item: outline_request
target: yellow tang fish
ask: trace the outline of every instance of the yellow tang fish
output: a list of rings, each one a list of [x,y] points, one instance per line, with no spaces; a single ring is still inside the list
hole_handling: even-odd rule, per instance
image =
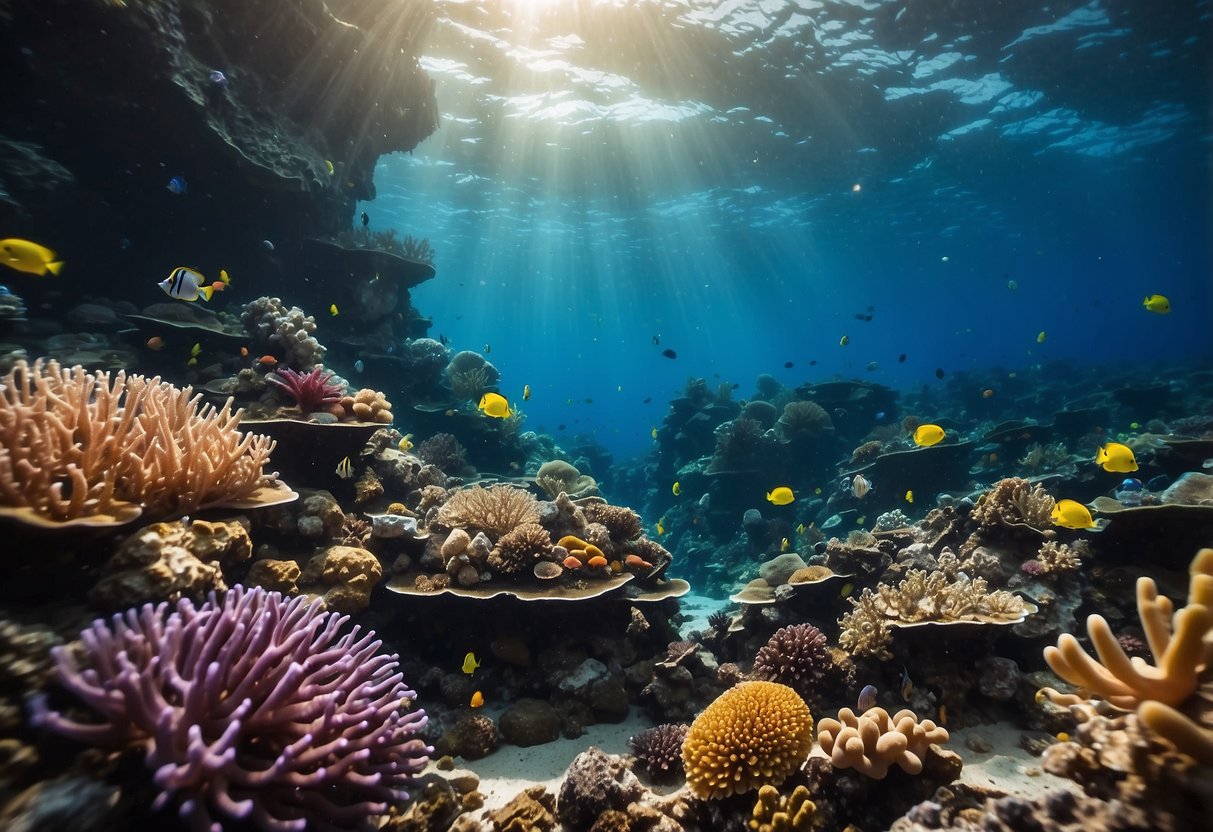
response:
[[[410,433],[403,436],[399,443],[399,449],[403,452],[407,452],[413,448],[414,444],[412,441],[413,434]]]
[[[524,401],[529,401],[531,397],[531,389],[529,384],[525,384],[523,391],[523,397],[522,395]]]
[[[1094,462],[1109,472],[1124,473],[1136,472],[1138,468],[1133,451],[1128,446],[1114,442],[1110,442],[1099,448]]]
[[[1159,314],[1169,314],[1171,311],[1171,306],[1169,300],[1164,296],[1157,294],[1146,296],[1142,307],[1151,312]]]
[[[329,308],[330,315],[335,317],[338,316],[339,312],[337,305],[334,302]]]
[[[792,503],[795,499],[793,491],[788,486],[779,486],[766,494],[766,499],[774,505],[781,506]]]
[[[914,443],[921,447],[930,447],[942,441],[945,437],[945,432],[940,426],[933,424],[925,424],[920,426],[914,431],[913,438]]]
[[[663,522],[664,518],[657,520],[656,527],[656,532],[658,536],[663,536],[665,533],[665,528]]]
[[[679,481],[675,481],[672,486],[672,492],[674,496],[679,496],[681,493],[681,486]]]
[[[1051,516],[1053,524],[1064,528],[1075,529],[1086,529],[1095,527],[1096,525],[1088,509],[1082,504],[1070,499],[1063,499],[1057,501],[1052,511]]]
[[[478,690],[473,693],[469,704],[471,708],[479,708],[483,706],[484,702],[484,698],[481,691]]]
[[[490,392],[483,395],[478,405],[478,409],[487,416],[495,418],[508,418],[511,414],[507,400],[499,394]]]
[[[324,163],[327,174],[331,176],[335,173],[335,167],[332,161],[326,159]]]
[[[64,263],[56,259],[54,251],[31,241],[17,238],[0,239],[0,263],[20,272],[42,276],[47,274],[58,275]]]
[[[190,351],[190,357],[197,357],[202,351],[200,343],[195,343],[192,347]]]
[[[471,676],[474,672],[481,664],[475,657],[474,652],[468,652],[465,656],[461,668],[463,673]]]
[[[656,440],[658,437],[658,429],[654,426],[651,431],[651,435],[652,439]]]
[[[912,504],[914,500],[913,490],[908,490],[905,494],[905,498],[906,502]]]
[[[846,582],[842,587],[840,591],[840,597],[844,598],[848,597],[852,594],[854,590],[854,585],[850,582]]]
[[[790,547],[790,543],[789,539],[785,537],[781,539],[780,549],[781,553],[788,551]]]
[[[1045,342],[1047,338],[1047,333],[1044,331],[1040,331],[1036,338],[1037,343],[1041,344]]]
[[[814,490],[814,495],[818,495],[822,494],[822,488],[817,486]]]
[[[353,475],[352,464],[350,458],[346,455],[336,468],[336,475],[342,479],[350,479]]]

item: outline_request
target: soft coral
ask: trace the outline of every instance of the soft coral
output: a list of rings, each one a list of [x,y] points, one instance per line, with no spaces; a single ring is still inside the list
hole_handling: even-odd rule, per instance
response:
[[[283,390],[294,399],[303,413],[309,413],[338,404],[344,392],[344,385],[332,382],[333,374],[320,366],[307,373],[301,373],[287,368],[277,368],[273,374],[267,375],[266,381]]]

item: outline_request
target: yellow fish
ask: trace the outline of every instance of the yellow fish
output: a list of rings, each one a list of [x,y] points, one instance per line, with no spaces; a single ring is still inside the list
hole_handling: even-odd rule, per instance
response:
[[[672,486],[672,492],[674,496],[679,496],[681,493],[681,486],[679,481],[675,481]]]
[[[327,174],[331,176],[335,173],[335,169],[334,165],[332,161],[325,159],[325,167]]]
[[[795,499],[793,491],[788,486],[780,486],[766,493],[766,499],[775,506],[782,506],[792,503]]]
[[[1086,507],[1076,501],[1067,499],[1057,501],[1051,514],[1051,518],[1054,525],[1072,529],[1086,529],[1096,527],[1092,516]]]
[[[230,285],[230,277],[225,269],[221,269],[219,273],[220,281],[225,285]]]
[[[461,668],[463,673],[471,676],[474,672],[481,664],[475,657],[474,652],[468,652],[465,656]]]
[[[1159,314],[1169,314],[1171,310],[1170,302],[1166,297],[1158,294],[1147,296],[1143,302],[1143,308],[1149,311]]]
[[[822,488],[817,486],[814,490],[814,495],[818,495],[822,494]]]
[[[350,479],[353,475],[352,464],[349,457],[346,455],[336,468],[336,474],[343,479]]]
[[[478,405],[478,409],[487,416],[495,418],[508,418],[511,414],[508,402],[505,398],[496,393],[489,392],[483,395]]]
[[[788,551],[790,547],[790,543],[789,539],[785,537],[781,539],[780,549],[781,553]]]
[[[938,725],[946,727],[947,723],[947,713],[946,706],[941,704],[938,709]]]
[[[658,429],[654,426],[651,431],[651,435],[652,439],[656,440],[658,437]]]
[[[1047,338],[1047,333],[1044,331],[1040,331],[1036,337],[1036,343],[1041,344],[1045,342]]]
[[[840,338],[839,344],[842,348],[848,345],[850,341],[849,336],[845,335]]]
[[[854,585],[850,582],[846,582],[842,587],[840,591],[840,597],[844,598],[848,597],[852,594],[854,590]]]
[[[805,524],[801,523],[797,525],[796,530],[797,534],[803,536],[806,531]]]
[[[1114,442],[1110,442],[1099,448],[1094,462],[1109,472],[1124,473],[1136,472],[1138,468],[1133,451],[1128,447],[1122,444]]]
[[[197,357],[201,353],[202,349],[200,343],[196,343],[191,347],[190,354],[191,357]]]
[[[665,533],[665,528],[663,522],[664,518],[657,520],[656,527],[656,532],[658,536],[663,536]]]
[[[329,310],[331,316],[338,316],[339,312],[337,305],[334,303],[330,305]]]
[[[908,674],[907,668],[903,665],[899,687],[899,691],[901,696],[905,702],[909,702],[914,688],[913,683]]]
[[[522,395],[524,401],[529,401],[531,397],[531,389],[529,384],[525,384],[523,391],[523,397]]]
[[[906,502],[912,504],[914,500],[913,490],[908,490],[905,494],[905,498]]]
[[[43,276],[47,274],[58,275],[64,263],[56,259],[54,251],[31,241],[17,238],[0,239],[0,263],[20,272]]]
[[[918,426],[913,435],[913,440],[915,444],[921,447],[930,447],[942,441],[945,437],[945,432],[940,426],[933,424],[926,424]]]
[[[399,442],[399,449],[403,452],[407,452],[413,448],[414,444],[412,441],[413,434],[405,434]]]
[[[187,362],[187,366],[194,366],[198,364],[198,361],[196,357],[190,357]]]
[[[866,520],[866,516],[861,516],[856,519],[856,526],[862,527]]]
[[[484,698],[481,691],[478,690],[473,693],[469,704],[471,708],[479,708],[483,706],[484,702]]]

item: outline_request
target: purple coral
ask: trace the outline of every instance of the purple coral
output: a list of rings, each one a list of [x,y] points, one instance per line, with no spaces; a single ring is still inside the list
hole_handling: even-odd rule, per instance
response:
[[[834,661],[830,654],[827,639],[819,629],[807,622],[780,628],[758,652],[754,660],[752,675],[754,679],[777,682],[791,687],[808,700],[820,694],[820,688],[835,672]]]
[[[34,722],[66,737],[116,747],[142,747],[159,792],[155,809],[176,801],[180,815],[195,829],[221,830],[224,821],[248,819],[269,832],[310,828],[365,829],[371,817],[385,813],[389,802],[408,799],[403,787],[424,766],[432,749],[415,737],[428,723],[424,710],[407,710],[415,694],[404,685],[395,656],[377,652],[382,643],[356,626],[339,636],[348,616],[322,612],[317,601],[236,586],[218,602],[214,594],[200,607],[182,599],[170,613],[168,604],[148,605],[96,622],[81,633],[85,667],[78,667],[74,653],[63,647],[53,649],[60,683],[104,717],[101,723],[80,723],[48,709],[42,698],[33,703]]]
[[[332,382],[333,373],[318,367],[307,373],[302,373],[286,368],[277,368],[274,373],[266,376],[266,381],[283,390],[294,399],[303,413],[311,413],[326,405],[330,406],[339,403],[344,393],[344,385]]]
[[[652,779],[660,781],[670,778],[682,772],[683,766],[681,750],[689,729],[689,725],[668,723],[652,727],[630,738],[628,742],[638,760],[642,763]]]

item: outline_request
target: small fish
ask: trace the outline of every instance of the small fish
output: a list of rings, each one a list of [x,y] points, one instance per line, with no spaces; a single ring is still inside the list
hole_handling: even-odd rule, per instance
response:
[[[165,346],[165,342],[163,338],[159,336],[152,336],[147,340],[146,345],[149,349],[156,351],[162,350]]]
[[[0,239],[0,263],[20,272],[42,276],[47,274],[58,275],[64,263],[56,259],[54,251],[31,241],[18,238]]]
[[[195,301],[200,297],[207,301],[211,300],[215,290],[211,285],[204,285],[207,279],[197,270],[182,266],[174,269],[167,278],[157,284],[170,297],[186,301]]]
[[[260,357],[256,362],[262,366],[275,366],[278,362],[275,356],[267,354]]]
[[[665,533],[664,520],[664,517],[657,521],[655,526],[657,535],[662,537]]]
[[[484,698],[482,692],[477,689],[472,695],[469,704],[470,708],[479,708],[483,706],[484,702]]]
[[[1169,300],[1164,296],[1157,294],[1153,294],[1146,297],[1143,303],[1143,308],[1151,312],[1158,314],[1169,314],[1171,311],[1171,306]]]
[[[336,474],[342,479],[350,479],[353,475],[352,463],[350,459],[347,455],[337,466],[335,470]]]
[[[665,357],[672,360],[677,358],[677,353],[672,349],[664,349],[661,354]]]
[[[247,346],[240,346],[240,353],[241,357],[248,357],[249,353],[249,350]]]
[[[982,397],[986,399],[993,397],[994,393],[993,388],[987,388],[982,391]]]
[[[1051,516],[1053,524],[1064,528],[1075,529],[1086,529],[1095,527],[1096,525],[1089,510],[1082,504],[1070,499],[1063,499],[1057,501],[1052,511]]]
[[[190,350],[190,356],[195,358],[201,353],[202,349],[200,343],[195,343]]]
[[[807,530],[804,524],[800,522],[795,529],[798,535],[803,536]]]
[[[876,706],[877,688],[869,684],[864,687],[860,692],[857,702],[857,711],[861,714]]]
[[[326,159],[324,161],[326,173],[331,177],[335,172],[335,167],[332,161]]]
[[[361,224],[365,227],[369,225],[369,216],[367,212],[363,211],[360,215]]]
[[[941,368],[936,368],[935,373],[936,378],[942,380],[945,376],[945,371]]]
[[[491,353],[491,343],[485,343],[482,351],[485,356]]]
[[[1036,341],[1038,344],[1042,344],[1046,341],[1047,337],[1047,333],[1043,330],[1038,333],[1036,337]]]
[[[525,384],[523,389],[523,393],[522,397],[524,401],[529,401],[531,397],[531,388],[529,384]]]
[[[1110,442],[1099,448],[1094,462],[1109,472],[1132,473],[1139,469],[1132,450],[1128,446],[1118,443]]]
[[[468,652],[465,656],[461,668],[463,673],[470,675],[474,674],[475,670],[481,666],[481,662],[477,660],[473,652]]]
[[[268,239],[264,239],[261,244],[264,249],[271,252],[275,251],[275,247],[273,243]]]
[[[899,685],[899,692],[904,702],[909,702],[914,689],[913,683],[904,664],[903,664]]]
[[[907,490],[905,494],[905,499],[908,504],[913,504],[914,500],[914,495],[912,490]]]
[[[339,312],[337,305],[334,302],[329,308],[330,315],[334,317],[338,316]]]
[[[780,546],[780,552],[782,553],[787,552],[790,548],[790,543],[789,539],[785,537],[786,538],[782,538]]]
[[[941,704],[938,708],[938,716],[937,721],[938,725],[946,727],[948,721],[946,705]]]
[[[220,89],[226,89],[229,84],[229,80],[223,72],[219,70],[214,70],[210,72],[208,77],[210,82],[216,87]]]
[[[791,488],[784,486],[780,486],[766,493],[765,497],[772,504],[778,506],[788,505],[795,500],[795,496]]]
[[[850,339],[848,335],[843,335],[839,341],[839,347],[845,347],[850,343]]]
[[[652,337],[652,343],[655,345],[660,345],[660,335],[655,333]]]
[[[792,361],[787,361],[784,365],[784,369],[789,369],[793,368],[794,365]]]
[[[652,401],[652,397],[650,396],[642,400],[642,404],[646,405],[651,403]]]
[[[855,524],[856,522],[856,527],[860,527],[864,526],[866,520],[866,516],[860,516],[856,518]]]
[[[1139,491],[1143,489],[1143,484],[1141,480],[1136,478],[1125,478],[1120,485],[1118,489],[1120,491]]]
[[[1007,286],[1008,290],[1015,291],[1020,287],[1017,281],[1013,279],[1007,280]]]
[[[672,486],[672,492],[674,496],[679,496],[681,493],[681,486],[679,481],[675,481]]]
[[[898,358],[898,363],[905,363],[907,359],[907,354],[903,353],[901,353]]]
[[[449,409],[445,411],[444,415],[449,417],[454,416],[459,412],[455,409]]]
[[[879,368],[879,363],[875,361],[871,361],[866,365],[865,369],[870,372],[876,372]]]
[[[480,400],[477,408],[487,416],[494,418],[508,418],[511,414],[507,400],[499,394],[490,392],[484,394]]]
[[[849,597],[854,591],[854,583],[848,582],[841,587],[840,592],[840,597],[845,598]]]
[[[814,495],[818,495],[822,494],[822,490],[823,491],[821,487],[816,487],[814,490]]]
[[[937,444],[945,438],[945,432],[940,426],[933,424],[925,424],[917,427],[913,435],[913,440],[915,444],[921,447],[929,447]]]
[[[856,474],[852,481],[851,490],[854,497],[858,499],[863,499],[869,491],[873,488],[872,483],[860,474]]]
[[[354,371],[358,373],[362,373],[365,368],[364,362],[360,359],[356,359],[353,365]]]
[[[658,437],[658,429],[654,426],[651,431],[651,435],[652,439],[656,440]]]
[[[184,195],[188,193],[188,185],[184,177],[178,175],[172,177],[167,184],[167,188],[173,195]]]
[[[226,270],[227,269],[220,269],[219,275],[220,281],[224,286],[230,285],[230,277]]]
[[[408,452],[414,447],[414,443],[412,442],[413,434],[410,433],[403,436],[398,444],[399,449],[403,452]]]

